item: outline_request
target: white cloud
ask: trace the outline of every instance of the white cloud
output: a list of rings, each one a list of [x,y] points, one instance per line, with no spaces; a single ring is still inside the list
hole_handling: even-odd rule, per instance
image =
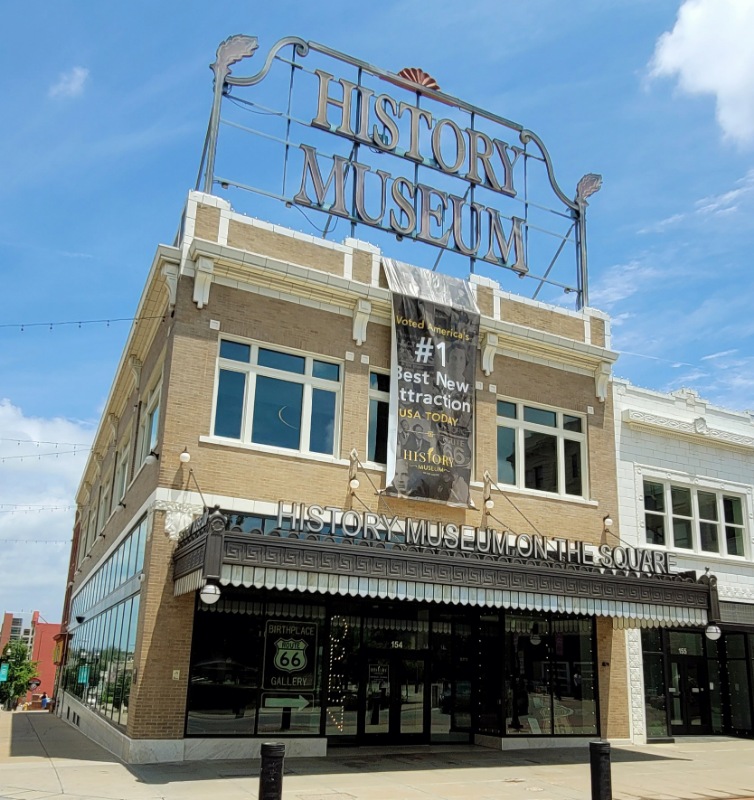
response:
[[[725,137],[742,144],[754,142],[754,11],[754,2],[750,0],[685,0],[681,6],[673,30],[665,33],[658,39],[650,68],[652,77],[665,77],[676,78],[680,89],[689,94],[714,95],[716,103],[716,117]]]
[[[706,356],[701,357],[702,361],[719,359],[739,352],[737,348],[717,352]]]
[[[83,93],[85,85],[89,75],[89,70],[83,67],[77,66],[67,72],[61,73],[56,83],[50,88],[48,93],[50,97],[78,97]]]
[[[3,610],[16,611],[38,609],[49,622],[59,620],[62,607],[75,511],[75,494],[94,432],[93,425],[60,418],[40,418],[25,416],[22,410],[6,399],[0,401],[0,546],[3,554],[0,564],[0,584],[3,588]]]
[[[626,264],[615,265],[599,275],[590,291],[590,304],[598,308],[608,309],[617,302],[625,299],[652,284],[660,275],[658,270],[639,261],[634,260]]]
[[[743,177],[737,180],[734,188],[716,195],[711,195],[695,201],[693,211],[674,214],[657,222],[640,229],[636,232],[640,234],[655,233],[663,233],[669,228],[677,225],[685,221],[693,221],[698,217],[722,217],[739,211],[750,212],[751,198],[754,193],[754,169],[750,169]]]

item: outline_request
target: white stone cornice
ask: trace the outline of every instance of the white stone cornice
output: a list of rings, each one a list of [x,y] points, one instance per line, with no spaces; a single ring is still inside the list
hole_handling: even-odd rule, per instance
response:
[[[675,418],[661,416],[632,409],[623,410],[622,417],[623,422],[631,427],[651,430],[656,433],[664,432],[706,444],[713,443],[717,445],[750,452],[754,450],[754,438],[718,429],[710,428],[704,417],[698,417],[691,422]]]
[[[194,287],[193,300],[199,309],[207,305],[215,267],[213,260],[203,256],[199,256],[196,260],[195,264]]]
[[[366,331],[372,309],[372,305],[368,300],[358,299],[354,310],[353,323],[353,337],[359,347],[366,341]]]

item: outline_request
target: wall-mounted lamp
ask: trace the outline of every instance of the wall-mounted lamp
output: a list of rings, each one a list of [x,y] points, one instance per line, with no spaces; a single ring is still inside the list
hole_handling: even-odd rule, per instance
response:
[[[350,459],[349,468],[348,480],[349,491],[352,495],[360,486],[360,482],[357,475],[359,464],[358,454],[356,450],[352,449],[349,454],[349,461]]]
[[[80,624],[82,624],[85,620],[85,616],[81,615],[77,615],[75,618],[77,623]]]
[[[200,591],[200,598],[206,605],[211,605],[219,601],[221,594],[220,588],[214,584],[206,584]]]
[[[484,471],[484,484],[483,497],[484,515],[494,508],[494,501],[491,496],[493,484],[492,478],[489,471]]]
[[[706,626],[705,631],[705,637],[711,641],[716,641],[720,639],[722,635],[722,630],[716,623],[711,623]]]
[[[119,508],[125,509],[126,508],[126,504],[122,500],[117,504]]]
[[[153,450],[150,450],[149,454],[145,457],[144,462],[149,465],[155,464],[159,458],[159,454]]]
[[[613,519],[609,513],[603,517],[603,531],[607,531],[613,524]]]
[[[179,456],[180,462],[184,464],[189,463],[191,459],[191,456],[186,446]]]

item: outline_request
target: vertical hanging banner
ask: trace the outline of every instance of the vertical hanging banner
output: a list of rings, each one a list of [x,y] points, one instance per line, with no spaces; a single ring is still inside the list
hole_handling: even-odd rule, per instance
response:
[[[391,414],[388,442],[388,470],[386,494],[471,507],[470,491],[476,360],[479,336],[480,314],[469,283],[460,279],[403,264],[390,259],[382,259],[392,297],[393,317],[391,391]]]

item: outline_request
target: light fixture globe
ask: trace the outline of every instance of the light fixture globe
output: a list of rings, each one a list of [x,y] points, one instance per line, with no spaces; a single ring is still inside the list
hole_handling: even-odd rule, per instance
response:
[[[180,463],[189,463],[191,459],[191,456],[186,447],[179,456]]]
[[[212,605],[220,599],[221,591],[217,585],[213,584],[206,584],[200,591],[200,598],[206,605]]]
[[[494,502],[495,501],[490,498],[486,498],[488,499],[485,499],[484,504],[485,509],[490,510],[494,508]]]
[[[353,491],[357,490],[360,486],[360,483],[358,479],[358,478],[353,477],[355,478],[350,479],[349,484],[349,488]]]
[[[705,637],[711,641],[716,641],[720,639],[722,635],[722,630],[716,623],[711,623],[706,626],[705,631]]]

